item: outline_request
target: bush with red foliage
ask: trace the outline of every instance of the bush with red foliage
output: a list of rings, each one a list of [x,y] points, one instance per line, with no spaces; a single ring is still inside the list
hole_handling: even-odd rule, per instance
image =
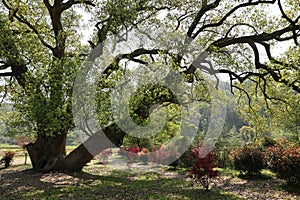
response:
[[[176,150],[169,148],[168,149],[163,146],[155,146],[153,147],[151,152],[146,148],[140,148],[137,146],[133,147],[121,147],[117,154],[127,157],[130,163],[134,162],[135,161],[141,161],[145,164],[149,164],[147,163],[150,162],[165,165],[171,165],[170,162],[176,160],[178,156],[178,154]]]
[[[200,156],[201,154],[201,147],[199,146],[191,150],[191,157],[193,160],[193,164],[191,169],[190,172],[192,174],[192,178],[194,179],[196,183],[200,183],[206,190],[208,190],[212,178],[218,177],[218,173],[214,168],[218,167],[217,162],[217,155],[212,152],[208,153],[206,156],[202,157]]]
[[[10,166],[12,161],[15,154],[15,152],[11,151],[6,151],[4,155],[1,160],[1,163],[4,163],[4,167],[6,168]]]
[[[165,149],[164,146],[160,146],[162,147],[157,147],[153,148],[153,149],[150,155],[150,161],[153,163],[161,164],[163,165],[170,164],[169,162],[173,160],[176,160],[177,154],[176,150],[172,149]]]
[[[133,147],[124,147],[120,148],[119,153],[118,151],[119,155],[126,156],[130,161],[134,161],[138,159],[139,155],[138,157],[138,153],[142,150],[137,146]]]
[[[246,172],[249,175],[258,175],[264,167],[265,166],[264,153],[260,148],[255,146],[245,145],[244,147],[231,151],[230,155],[233,161],[234,168],[242,172]]]
[[[136,146],[134,147],[130,147],[128,148],[128,152],[132,153],[136,153],[136,154],[141,151],[140,147]]]
[[[266,149],[265,158],[266,159],[268,168],[272,171],[277,174],[278,177],[283,179],[286,180],[288,184],[293,185],[300,185],[300,146],[291,145],[289,146],[285,146],[278,144],[275,145]]]
[[[129,160],[134,161],[138,159],[138,153],[140,152],[140,148],[137,146],[133,147],[129,147],[127,150],[127,154],[126,155]]]

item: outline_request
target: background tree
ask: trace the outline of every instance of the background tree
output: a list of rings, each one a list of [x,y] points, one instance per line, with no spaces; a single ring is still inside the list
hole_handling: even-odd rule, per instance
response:
[[[262,87],[263,84],[257,84],[253,83],[247,86],[243,86],[244,88],[248,88],[251,93],[249,93],[251,98],[250,104],[247,96],[242,93],[239,99],[239,105],[238,112],[245,120],[252,127],[256,137],[256,143],[264,137],[269,137],[273,138],[280,137],[284,137],[290,140],[290,141],[298,143],[299,141],[299,118],[297,114],[299,110],[299,94],[285,86],[284,84],[273,82],[275,81],[270,80],[268,85],[266,86],[265,90],[271,98],[268,100],[264,98],[264,94],[257,88]]]

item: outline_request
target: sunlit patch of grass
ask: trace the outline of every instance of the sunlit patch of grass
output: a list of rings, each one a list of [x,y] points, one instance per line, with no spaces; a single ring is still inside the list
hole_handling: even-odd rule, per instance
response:
[[[229,176],[233,178],[236,177],[243,179],[254,180],[262,180],[267,179],[274,178],[277,176],[269,170],[267,169],[263,169],[260,174],[255,175],[251,175],[243,173],[239,171],[233,169],[223,168],[214,168],[219,172],[219,176]]]
[[[189,168],[175,167],[168,167],[170,166],[167,167],[163,170],[167,171],[176,172],[176,173],[185,174],[190,170]]]
[[[219,172],[219,176],[225,176],[238,177],[240,174],[240,172],[236,170],[227,168],[215,168],[215,170]]]
[[[21,195],[24,197],[28,197],[28,198],[32,197],[43,196],[44,194],[44,190],[39,190],[41,189],[37,190],[31,190],[27,192],[25,192]]]
[[[16,153],[15,156],[15,157],[19,157],[23,155],[24,153],[22,152],[24,152],[22,148],[21,147],[17,145],[5,144],[0,144],[0,148],[1,152],[0,153],[2,154],[7,151],[12,151]]]
[[[0,144],[0,149],[3,151],[2,149],[21,149],[21,147],[17,145],[7,144]]]
[[[261,172],[261,174],[267,177],[274,178],[276,177],[276,174],[271,171],[267,169],[263,169]]]
[[[19,164],[17,165],[13,165],[14,168],[19,167],[23,169],[24,170],[33,168],[32,167],[32,165],[30,164],[25,164],[27,165],[23,164]]]
[[[260,171],[262,172],[258,174],[252,174],[240,173],[238,176],[239,178],[249,180],[265,180],[275,178],[276,175],[269,170],[268,169],[264,169]]]
[[[67,146],[66,147],[66,152],[67,154],[74,150],[77,146],[73,146],[69,145]]]
[[[151,172],[149,173],[141,174],[138,176],[137,176],[135,180],[153,180],[158,179],[162,176],[160,174]]]

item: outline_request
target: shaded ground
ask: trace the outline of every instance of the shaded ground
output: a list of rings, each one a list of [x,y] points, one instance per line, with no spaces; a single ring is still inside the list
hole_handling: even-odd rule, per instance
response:
[[[299,188],[285,188],[283,181],[272,177],[266,177],[261,179],[251,180],[246,180],[232,176],[221,176],[213,182],[211,191],[207,192],[203,190],[200,186],[196,186],[187,176],[171,171],[162,170],[162,168],[158,168],[157,172],[141,173],[128,173],[127,169],[117,171],[111,167],[97,164],[86,166],[83,172],[71,173],[51,173],[45,174],[32,171],[29,165],[19,165],[6,169],[1,170],[0,199],[98,199],[219,199],[273,199],[290,199],[295,200],[300,199],[300,195]]]

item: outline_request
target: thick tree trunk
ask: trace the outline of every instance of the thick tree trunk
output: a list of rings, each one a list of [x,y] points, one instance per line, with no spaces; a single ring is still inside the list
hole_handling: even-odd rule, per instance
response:
[[[88,138],[84,143],[80,145],[75,149],[67,156],[66,155],[65,147],[66,147],[66,134],[62,134],[50,137],[51,136],[43,137],[39,138],[35,143],[31,143],[25,146],[31,159],[33,169],[43,172],[56,171],[79,171],[98,154],[105,149],[114,147],[122,145],[123,140],[125,133],[120,130],[115,124],[113,124],[102,131]]]
[[[51,136],[39,137],[35,143],[29,143],[26,147],[27,150],[32,163],[32,167],[37,170],[41,171],[45,171],[45,172],[58,169],[60,165],[63,165],[63,160],[65,159],[66,155],[65,146],[66,148],[66,134],[59,134],[61,135]]]
[[[104,133],[97,133],[90,137],[82,144],[75,149],[66,157],[65,162],[65,169],[69,171],[79,171],[89,162],[93,159],[93,157],[100,153],[102,151],[108,148],[112,148],[116,146],[108,140],[105,136]]]

